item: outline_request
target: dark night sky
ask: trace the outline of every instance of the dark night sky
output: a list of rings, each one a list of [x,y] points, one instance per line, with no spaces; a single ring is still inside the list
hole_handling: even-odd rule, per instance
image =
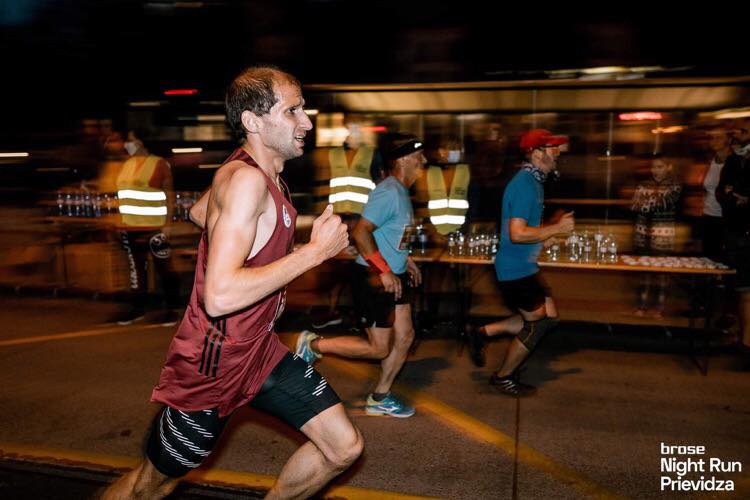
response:
[[[526,77],[532,72],[548,69],[610,65],[694,66],[693,74],[750,74],[744,13],[698,11],[681,4],[661,16],[623,2],[616,16],[585,10],[570,2],[553,10],[530,2],[506,3],[456,2],[320,0],[295,1],[203,2],[203,8],[174,8],[174,2],[107,0],[5,0],[0,3],[0,47],[4,61],[2,84],[3,127],[35,126],[43,116],[52,122],[105,112],[131,98],[157,98],[165,87],[198,86],[204,96],[220,97],[224,86],[235,73],[250,63],[274,63],[298,75],[304,83],[376,82],[427,82],[489,80]]]

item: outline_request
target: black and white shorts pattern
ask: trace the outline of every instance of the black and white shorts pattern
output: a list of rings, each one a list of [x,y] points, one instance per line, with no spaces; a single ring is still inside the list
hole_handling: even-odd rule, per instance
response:
[[[186,412],[165,406],[153,422],[148,440],[146,453],[148,458],[158,471],[170,477],[181,477],[200,465],[213,449],[230,416],[219,417],[218,408]],[[341,401],[323,376],[298,356],[288,352],[278,364],[264,382],[259,393],[248,405],[275,416],[299,430],[307,421]]]
[[[321,374],[306,362],[294,354],[288,353],[274,369],[264,383],[259,394],[249,403],[252,407],[273,415],[299,430],[307,421],[331,407],[340,402],[339,397]]]
[[[148,440],[146,453],[149,459],[159,472],[170,477],[181,477],[200,465],[211,452],[223,429],[229,417],[219,418],[218,409],[203,410],[188,412],[181,411],[165,406],[153,422]]]

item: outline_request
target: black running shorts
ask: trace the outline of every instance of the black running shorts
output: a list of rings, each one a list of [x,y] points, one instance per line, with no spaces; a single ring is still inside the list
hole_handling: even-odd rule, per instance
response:
[[[411,304],[414,292],[407,272],[395,275],[401,280],[402,296],[396,301],[393,292],[386,292],[378,275],[370,271],[368,267],[356,264],[352,279],[352,291],[357,310],[363,315],[363,326],[368,327],[389,328],[393,326],[395,315],[395,306],[402,304]]]
[[[528,312],[532,312],[542,306],[545,302],[546,297],[551,297],[550,289],[538,271],[536,274],[515,280],[507,281],[500,281],[499,284],[503,299],[508,307],[514,310],[520,310]]]
[[[186,412],[164,406],[152,423],[145,454],[158,471],[170,477],[181,477],[200,465],[213,449],[230,416],[219,417],[217,408]],[[312,418],[338,403],[340,399],[324,378],[311,366],[294,354],[288,353],[273,370],[264,383],[259,393],[248,405],[252,407],[273,415],[299,429]]]

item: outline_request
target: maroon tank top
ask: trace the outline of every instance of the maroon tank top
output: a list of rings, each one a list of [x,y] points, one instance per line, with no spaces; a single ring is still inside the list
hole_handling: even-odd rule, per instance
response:
[[[158,383],[152,393],[152,401],[164,403],[178,410],[193,411],[218,407],[220,416],[224,416],[250,401],[258,392],[266,378],[288,351],[274,331],[274,326],[285,305],[286,286],[247,308],[222,317],[210,317],[204,309],[204,285],[208,251],[208,238],[205,230],[199,243],[194,285],[189,303],[182,321],[171,343]],[[246,260],[244,267],[258,267],[270,264],[291,252],[297,214],[288,197],[288,187],[281,181],[286,193],[281,192],[274,182],[264,174],[268,190],[276,206],[276,223],[271,238],[255,256]],[[256,162],[241,148],[237,148],[224,163],[239,159],[254,168],[259,168]]]

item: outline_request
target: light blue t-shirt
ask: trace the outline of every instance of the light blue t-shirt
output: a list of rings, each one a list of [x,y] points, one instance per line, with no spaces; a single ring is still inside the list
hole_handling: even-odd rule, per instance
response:
[[[510,219],[515,218],[525,219],[528,227],[537,227],[541,225],[544,199],[544,192],[542,183],[535,178],[532,172],[525,170],[520,170],[513,178],[507,186],[504,193],[502,203],[500,246],[495,261],[496,274],[499,281],[510,281],[520,279],[534,274],[539,271],[537,260],[543,243],[513,243],[510,238],[509,231]]]
[[[393,176],[389,176],[377,185],[369,194],[369,198],[363,210],[362,215],[376,226],[373,235],[378,249],[393,273],[398,274],[406,272],[407,267],[408,249],[402,244],[407,227],[413,226],[413,212],[408,190],[404,185]],[[362,265],[368,265],[361,255],[357,257],[356,262]]]

